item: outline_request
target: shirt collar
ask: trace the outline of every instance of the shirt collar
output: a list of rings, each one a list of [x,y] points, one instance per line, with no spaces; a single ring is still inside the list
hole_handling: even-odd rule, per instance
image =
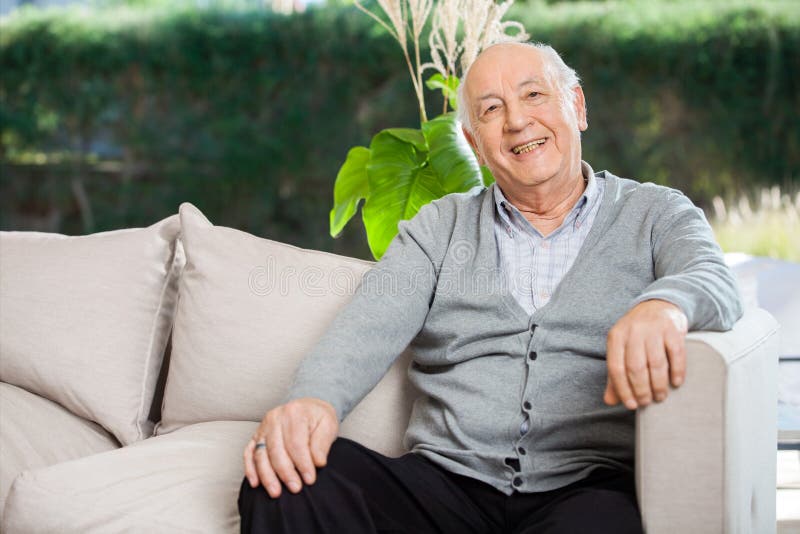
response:
[[[591,166],[587,162],[582,160],[581,163],[581,171],[586,183],[585,190],[569,214],[564,221],[565,225],[568,221],[575,222],[582,222],[588,215],[591,210],[585,208],[593,206],[598,199],[600,193],[595,174]],[[511,203],[507,200],[496,182],[492,186],[494,199],[497,213],[508,231],[515,229],[519,230],[519,226],[513,220],[513,218],[520,218],[530,225],[519,210]]]

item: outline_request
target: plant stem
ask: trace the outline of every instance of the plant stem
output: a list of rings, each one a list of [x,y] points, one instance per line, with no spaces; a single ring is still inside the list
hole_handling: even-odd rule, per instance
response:
[[[417,77],[415,74],[411,59],[406,49],[403,49],[404,55],[411,78],[415,93],[418,100],[421,123],[427,122],[427,119],[424,106],[424,99],[419,86]]]
[[[447,113],[449,97],[446,91],[443,91],[443,114]],[[449,64],[446,70],[445,81],[445,86],[448,87],[448,81],[450,77],[450,73]]]
[[[400,41],[399,37],[395,31],[388,25],[376,15],[367,9],[357,0],[355,0],[354,5],[360,10],[378,22],[381,26],[387,30],[387,32],[399,42]]]
[[[419,40],[415,36],[414,43],[416,66],[416,77],[417,83],[415,84],[418,89],[418,97],[420,108],[421,123],[427,122],[427,118],[424,103],[424,97],[422,81],[422,77],[420,69],[421,62],[420,59]]]

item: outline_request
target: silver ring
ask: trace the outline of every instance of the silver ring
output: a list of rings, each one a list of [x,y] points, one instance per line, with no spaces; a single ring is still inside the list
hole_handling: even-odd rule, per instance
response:
[[[261,448],[266,448],[266,443],[264,442],[258,442],[255,447],[255,451],[259,450]]]

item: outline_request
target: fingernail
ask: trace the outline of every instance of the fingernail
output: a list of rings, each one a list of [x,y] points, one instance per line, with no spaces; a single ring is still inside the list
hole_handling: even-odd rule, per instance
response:
[[[280,488],[278,484],[273,484],[268,485],[268,490],[271,495],[274,495],[278,493]]]
[[[300,490],[301,486],[298,482],[292,481],[294,482],[290,482],[289,485],[288,485],[291,491],[296,492]]]
[[[302,476],[303,476],[304,481],[308,484],[311,484],[313,481],[313,477],[312,473],[308,472],[304,472]]]
[[[637,408],[637,404],[635,400],[629,400],[625,402],[626,407],[629,409],[635,409]]]
[[[665,396],[666,395],[661,394],[657,394],[655,397],[656,401],[660,402],[664,400]]]
[[[679,377],[675,379],[675,385],[676,387],[680,386],[683,382],[683,378]]]

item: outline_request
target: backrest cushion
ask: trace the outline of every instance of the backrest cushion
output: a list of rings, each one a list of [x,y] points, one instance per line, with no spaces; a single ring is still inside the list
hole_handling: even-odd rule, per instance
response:
[[[372,266],[371,262],[301,248],[257,237],[235,229],[212,225],[195,206],[185,203],[180,206],[183,245],[186,253],[186,264],[180,283],[178,308],[173,332],[171,357],[162,406],[162,418],[154,433],[161,435],[190,424],[218,420],[242,420],[261,421],[266,412],[281,403],[299,363],[325,331],[337,312],[351,299],[363,274]],[[406,377],[408,354],[403,354],[384,379],[344,421],[339,432],[387,454],[400,454],[402,437],[407,425],[413,393]]]
[[[180,230],[178,215],[174,215],[148,227],[103,232],[84,236],[73,236],[36,232],[0,232],[0,380],[23,388],[57,403],[73,413],[101,425],[124,445],[152,436],[153,426],[148,415],[177,303],[177,282],[185,259],[176,241]]]

